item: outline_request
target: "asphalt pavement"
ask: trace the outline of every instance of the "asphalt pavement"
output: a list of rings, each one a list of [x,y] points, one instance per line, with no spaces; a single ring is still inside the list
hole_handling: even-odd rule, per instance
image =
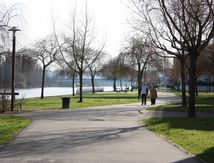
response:
[[[139,124],[138,121],[147,118],[156,116],[160,117],[165,116],[172,116],[172,113],[162,112],[154,112],[145,110],[149,105],[142,107],[140,101],[139,103],[108,106],[93,107],[73,110],[53,110],[29,112],[20,115],[31,118],[34,122],[30,125],[19,134],[15,140],[0,148],[0,163],[196,163],[200,162],[198,159],[170,143],[161,137],[155,134]],[[157,101],[157,105],[179,102],[181,99],[173,94],[165,93],[159,93],[159,97]],[[174,113],[174,116],[186,116],[186,113]]]

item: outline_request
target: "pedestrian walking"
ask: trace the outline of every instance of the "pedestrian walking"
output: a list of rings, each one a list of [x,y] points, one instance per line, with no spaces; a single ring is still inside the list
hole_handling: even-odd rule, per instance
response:
[[[157,92],[157,91],[154,86],[150,89],[150,91],[151,105],[155,105],[156,104]]]
[[[148,89],[146,85],[144,84],[141,89],[141,93],[142,105],[146,105],[146,101],[148,92]]]

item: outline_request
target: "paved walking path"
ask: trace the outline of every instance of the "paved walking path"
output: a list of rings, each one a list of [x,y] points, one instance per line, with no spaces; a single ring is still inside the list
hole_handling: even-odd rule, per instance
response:
[[[40,111],[25,113],[21,115],[29,117],[33,120],[32,124],[23,131],[19,135],[16,139],[2,148],[0,148],[0,162],[3,163],[167,163],[171,162],[182,163],[198,163],[199,161],[183,151],[169,143],[162,138],[156,135],[138,124],[138,120],[154,116],[164,116],[164,114],[160,112],[145,111],[145,107],[141,106],[140,102],[135,104],[128,104],[111,106],[93,107],[85,109],[70,110]],[[158,104],[178,102],[181,99],[174,95],[166,93],[161,93],[159,96]],[[185,116],[182,112],[177,116]]]

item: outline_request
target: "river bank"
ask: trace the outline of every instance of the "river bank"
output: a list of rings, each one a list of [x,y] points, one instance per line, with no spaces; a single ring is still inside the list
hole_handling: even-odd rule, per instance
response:
[[[73,88],[71,87],[45,87],[44,90],[44,94],[46,97],[51,96],[58,96],[63,95],[72,94],[73,90]],[[31,98],[40,97],[41,93],[41,88],[29,88],[25,89],[16,89],[16,93],[17,92],[20,94],[15,98]],[[95,87],[95,91],[98,92],[108,92],[113,91],[113,87],[111,86],[106,86],[102,87]],[[91,92],[92,88],[90,87],[83,87],[83,92],[87,92],[87,93]],[[78,94],[79,93],[79,89],[78,87],[74,89],[75,93],[76,94]]]

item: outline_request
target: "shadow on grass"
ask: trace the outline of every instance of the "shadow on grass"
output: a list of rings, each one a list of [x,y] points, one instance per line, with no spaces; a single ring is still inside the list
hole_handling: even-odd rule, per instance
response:
[[[205,160],[210,163],[214,163],[214,147],[210,148],[206,150],[202,153],[197,155],[197,157],[201,158],[201,159]]]
[[[212,94],[208,94],[204,95],[196,97],[196,109],[200,111],[214,111],[214,95]]]
[[[206,96],[200,96],[196,97],[196,104],[210,104],[214,105],[214,99],[213,101],[214,97],[214,96],[209,95],[211,96],[208,95]]]
[[[167,105],[161,105],[156,107],[148,108],[148,110],[152,110],[167,111],[178,111],[182,112],[187,111],[187,107],[183,107],[182,105],[178,104],[171,104]]]
[[[164,111],[169,111],[184,112],[188,111],[188,106],[185,106],[187,107],[180,105],[182,104],[171,104],[167,105],[161,105],[156,107],[150,108],[147,109],[149,110],[153,110],[157,111],[155,110]],[[205,112],[214,112],[214,105],[212,102],[211,104],[205,103],[204,104],[202,103],[198,104],[196,104],[196,111]]]
[[[93,99],[137,99],[137,97],[131,96],[84,96],[84,98]]]
[[[145,121],[145,122],[151,130],[153,130],[164,135],[169,139],[170,139],[174,142],[176,142],[180,145],[184,147],[184,148],[187,147],[196,153],[198,157],[209,162],[214,162],[214,150],[213,143],[214,125],[214,119],[212,118],[178,118],[173,117],[169,118],[154,118],[146,120]],[[187,160],[183,160],[177,162],[179,163],[188,162],[188,158]],[[186,139],[182,141],[178,139]],[[200,153],[198,152],[201,151]]]
[[[99,94],[84,94],[83,97],[86,98],[90,98],[94,99],[92,98],[99,99],[97,98],[102,99],[112,99],[112,98],[116,99],[114,98],[119,99],[128,99],[132,98],[130,99],[135,99],[137,98],[137,94],[135,95],[134,93],[133,95],[127,94],[103,94],[105,95]],[[76,96],[76,98],[79,98],[79,96]]]
[[[190,130],[210,131],[214,131],[214,119],[212,118],[194,118],[176,117],[167,117],[163,118],[153,118],[149,120],[149,126],[152,126],[162,124],[168,124],[166,125],[170,127],[168,128],[174,128]]]
[[[198,94],[200,95],[196,97],[196,111],[205,112],[214,112],[214,94],[212,93],[209,94],[205,93],[200,93],[202,94]],[[153,110],[157,111],[155,110],[164,111],[170,111],[183,112],[188,110],[188,106],[184,107],[181,103],[176,103],[178,104],[161,105],[156,107],[150,108],[147,110]],[[167,97],[167,98],[167,101],[169,98],[173,99],[173,97]],[[161,98],[159,99],[163,98],[162,99],[166,98],[166,97],[159,97]],[[188,101],[188,96],[187,99]]]
[[[201,163],[201,161],[200,161],[195,158],[189,157],[191,158],[188,158],[174,162],[172,163]]]

